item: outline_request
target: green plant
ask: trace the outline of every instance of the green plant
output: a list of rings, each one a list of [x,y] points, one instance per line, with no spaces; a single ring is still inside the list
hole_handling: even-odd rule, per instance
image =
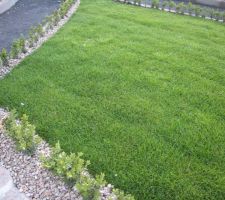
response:
[[[198,17],[200,15],[201,11],[202,10],[200,6],[196,5],[194,7],[194,12],[196,17]]]
[[[53,29],[54,25],[53,24],[53,15],[49,15],[51,16],[47,16],[46,19],[47,22],[45,27],[47,32],[49,29]]]
[[[169,11],[170,11],[176,7],[176,3],[175,2],[170,0],[169,3],[168,7],[169,5]]]
[[[35,135],[35,126],[30,124],[28,120],[28,116],[24,114],[19,121],[16,120],[17,116],[16,112],[14,109],[10,114],[5,123],[6,129],[8,133],[12,138],[15,142],[18,150],[25,152],[29,154],[33,154],[36,148],[40,142],[41,141],[39,136]]]
[[[117,189],[113,189],[113,193],[116,195],[117,199],[118,200],[135,200],[135,199],[132,195],[128,194],[129,195],[125,194],[122,190]]]
[[[62,19],[66,14],[73,3],[75,1],[71,0],[65,0],[65,1],[61,3],[59,10],[59,14]]]
[[[137,5],[137,0],[133,0],[133,4],[136,5]]]
[[[194,7],[192,3],[190,1],[187,6],[187,8],[189,15],[192,15],[192,13],[194,9]]]
[[[75,186],[79,191],[85,200],[99,200],[101,195],[100,190],[100,189],[106,185],[106,182],[104,178],[104,174],[97,175],[95,178],[92,178],[90,175],[82,173],[78,181]]]
[[[9,114],[9,115],[4,122],[5,127],[9,134],[12,135],[10,134],[15,131],[12,131],[15,129],[13,128],[16,122],[18,115],[15,109],[13,109]]]
[[[178,4],[180,4],[180,10],[181,14],[184,14],[187,6],[182,2]]]
[[[205,18],[208,14],[208,9],[206,8],[202,8],[201,13],[200,14],[202,18]]]
[[[138,5],[140,6],[141,4],[141,0],[137,0]]]
[[[154,8],[159,8],[159,0],[152,0],[152,4],[151,7]]]
[[[29,37],[28,42],[29,40],[29,46],[32,47],[33,47],[36,42],[38,41],[38,37],[36,32],[36,28],[35,27],[31,27],[29,31]]]
[[[4,47],[0,53],[0,57],[2,61],[4,66],[8,66],[9,63],[7,50],[6,50]]]
[[[147,7],[147,0],[144,0],[144,6]]]
[[[222,17],[220,11],[218,10],[216,10],[214,14],[214,16],[217,22],[218,21],[222,18],[220,17]]]
[[[162,10],[166,10],[164,9],[168,6],[169,2],[167,1],[163,1],[162,4]]]
[[[181,8],[181,4],[179,3],[177,4],[176,5],[176,12],[179,13],[180,13]]]
[[[81,158],[83,154],[82,153],[74,154],[76,153],[66,154],[61,148],[59,142],[58,142],[52,150],[51,156],[48,158],[46,158],[42,157],[43,164],[45,167],[54,171],[59,175],[63,177],[66,180],[73,183],[79,178],[81,173],[85,170],[90,163],[89,161],[85,161]]]
[[[209,8],[208,7],[207,11],[209,15],[210,18],[213,19],[215,15],[215,9]]]
[[[52,15],[52,21],[54,26],[56,26],[60,20],[60,15],[58,11],[54,11]]]
[[[216,200],[221,198],[225,184],[214,178],[223,174],[224,162],[221,163],[221,157],[224,153],[224,132],[222,127],[225,122],[223,117],[225,101],[225,89],[221,85],[225,79],[225,74],[220,70],[224,62],[225,46],[223,42],[225,26],[208,20],[204,20],[191,17],[182,17],[163,12],[153,11],[116,3],[106,0],[97,0],[91,1],[83,0],[78,14],[75,14],[64,28],[35,53],[30,56],[13,71],[13,75],[0,80],[0,105],[14,107],[32,114],[32,119],[38,122],[38,129],[48,141],[60,140],[64,151],[71,152],[82,151],[92,162],[95,173],[105,172],[107,176],[107,181],[126,191],[134,194],[137,199],[145,200],[154,199],[164,200],[179,197],[186,199],[210,198],[213,193]],[[22,108],[19,104],[25,98],[27,106]],[[155,52],[154,59],[148,59],[150,52]],[[210,165],[216,166],[217,170],[211,172]],[[187,174],[193,174],[191,181]],[[118,26],[118,18],[123,20]],[[181,48],[185,43],[188,48]],[[132,51],[128,51],[128,46]],[[207,187],[202,183],[207,183]]]
[[[13,59],[17,59],[20,52],[20,45],[18,40],[15,40],[12,44],[10,53],[10,57]]]
[[[3,62],[0,56],[0,68],[4,67],[3,66]]]
[[[222,19],[225,24],[225,12],[223,12],[222,15]]]
[[[25,53],[27,52],[26,48],[25,41],[24,37],[21,36],[18,40],[18,44],[19,46],[20,52]]]
[[[44,28],[46,26],[48,22],[47,17],[46,17],[42,20],[41,24]]]
[[[41,24],[37,25],[37,27],[35,28],[35,32],[38,38],[41,37],[45,36],[44,35],[44,33],[43,26]]]

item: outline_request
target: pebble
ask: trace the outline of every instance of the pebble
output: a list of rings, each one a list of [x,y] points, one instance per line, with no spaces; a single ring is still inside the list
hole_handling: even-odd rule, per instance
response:
[[[9,170],[15,184],[19,190],[19,191],[24,193],[29,199],[36,200],[78,200],[82,199],[81,195],[78,192],[75,187],[69,187],[60,177],[56,176],[48,170],[42,167],[39,157],[42,154],[49,156],[51,151],[49,146],[46,142],[42,141],[42,142],[37,149],[36,153],[31,157],[16,150],[14,142],[4,132],[2,123],[9,113],[5,110],[0,108],[0,164]],[[42,38],[41,37],[34,47],[29,48],[27,43],[27,53],[19,55],[19,59],[9,59],[9,66],[5,66],[0,68],[0,79],[3,78],[25,58],[31,54],[37,49],[46,41],[51,37],[64,25],[78,8],[81,0],[77,0],[77,1],[71,8],[65,17],[60,21],[58,25],[53,28],[53,30],[49,30]],[[117,199],[113,193],[112,195],[112,190],[113,186],[110,184],[100,190],[101,196],[101,200],[106,200],[108,199],[115,200]],[[21,106],[25,105],[22,101]]]
[[[52,200],[82,200],[81,196],[75,187],[68,186],[62,179],[43,167],[39,158],[41,154],[50,155],[51,149],[48,144],[44,140],[40,143],[34,155],[32,156],[19,152],[16,149],[15,144],[9,136],[5,132],[3,128],[0,128],[0,166],[1,165],[10,171],[13,181],[20,192],[25,194],[29,199],[35,200],[41,200],[45,199]],[[116,200],[117,198],[112,193],[113,185],[109,184],[100,190],[101,196],[101,200],[108,200],[106,199]],[[3,120],[8,116],[8,112],[0,108],[0,127],[2,127]]]

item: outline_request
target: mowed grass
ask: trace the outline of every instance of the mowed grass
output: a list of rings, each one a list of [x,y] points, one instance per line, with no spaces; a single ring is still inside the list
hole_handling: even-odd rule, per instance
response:
[[[225,40],[225,25],[214,22],[185,16],[179,16],[163,12],[114,3],[110,0],[82,0],[79,10],[72,18],[66,26],[36,52],[25,60],[9,75],[0,81],[0,106],[4,107],[15,108],[21,113],[29,114],[31,120],[37,127],[38,133],[52,145],[59,140],[64,150],[68,152],[83,152],[86,158],[92,162],[90,169],[93,174],[102,172],[106,174],[107,181],[133,195],[139,200],[160,199],[224,199],[225,193]]]

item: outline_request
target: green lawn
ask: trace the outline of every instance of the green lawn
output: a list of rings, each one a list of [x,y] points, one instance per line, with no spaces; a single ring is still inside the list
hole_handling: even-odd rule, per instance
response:
[[[4,79],[0,81],[0,106],[4,107],[15,108],[21,113],[26,113],[37,127],[38,132],[52,145],[59,139],[65,151],[84,152],[85,158],[90,160],[92,164],[90,168],[92,173],[105,172],[107,181],[132,194],[139,200],[160,199],[208,199],[223,200],[225,195],[225,25],[216,22],[185,16],[180,16],[155,10],[141,8],[115,3],[110,0],[82,0],[79,10],[65,27],[31,56],[26,59]]]

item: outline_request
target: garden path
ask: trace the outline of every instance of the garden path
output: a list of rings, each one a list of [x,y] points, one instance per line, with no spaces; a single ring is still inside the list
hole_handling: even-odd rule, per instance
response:
[[[18,189],[14,186],[12,178],[10,175],[9,171],[4,168],[0,165],[0,200],[28,200],[25,196],[24,194],[20,193]]]

